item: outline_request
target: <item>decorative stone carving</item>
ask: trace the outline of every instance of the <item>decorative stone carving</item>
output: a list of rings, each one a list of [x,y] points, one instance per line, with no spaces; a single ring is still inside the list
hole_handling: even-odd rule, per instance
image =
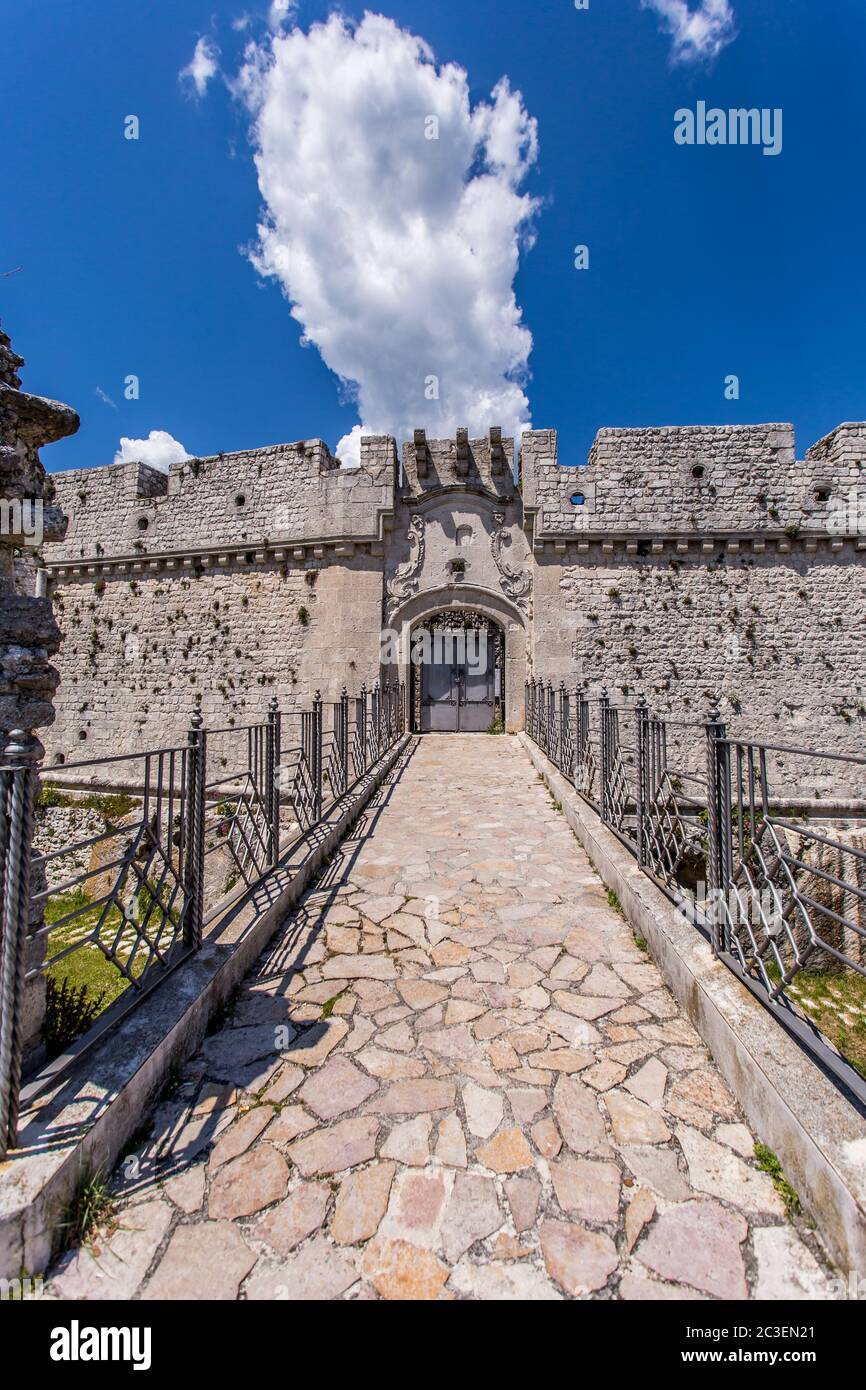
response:
[[[416,512],[411,518],[407,535],[410,551],[409,559],[398,567],[393,577],[386,583],[386,617],[389,622],[399,606],[418,592],[425,551],[425,518]]]
[[[505,513],[496,511],[493,515],[494,528],[491,534],[491,553],[499,575],[502,590],[525,615],[529,616],[532,579],[530,570],[516,571],[506,564],[503,558],[503,547],[505,535]]]

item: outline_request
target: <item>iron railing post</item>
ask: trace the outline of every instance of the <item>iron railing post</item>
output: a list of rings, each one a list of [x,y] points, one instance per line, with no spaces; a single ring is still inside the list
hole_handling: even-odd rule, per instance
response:
[[[548,750],[547,755],[553,762],[557,763],[556,732],[557,728],[556,717],[556,694],[552,681],[548,680],[546,691],[547,717]]]
[[[2,891],[2,914],[0,924],[0,1158],[16,1146],[23,1047],[23,999],[30,917],[32,843],[38,764],[44,750],[32,731],[14,730],[9,733],[2,757],[5,765],[0,772],[0,887]]]
[[[557,765],[560,771],[567,775],[566,760],[567,754],[565,732],[568,713],[567,704],[567,695],[564,681],[560,681],[558,692],[558,752]]]
[[[281,737],[281,716],[276,695],[270,701],[268,716],[268,782],[270,793],[268,806],[269,818],[269,855],[271,864],[276,866],[279,856],[280,834],[280,783]]]
[[[646,846],[646,820],[649,797],[649,783],[648,772],[649,766],[648,751],[649,713],[646,698],[642,693],[638,698],[636,704],[636,829],[638,863],[643,867],[647,863]]]
[[[577,712],[576,725],[575,752],[575,765],[576,775],[584,760],[585,742],[585,732],[588,722],[585,709],[586,703],[586,695],[582,686],[576,686],[575,691],[575,699]]]
[[[378,678],[374,683],[371,695],[371,711],[372,761],[377,761],[379,754],[379,749],[381,688]]]
[[[340,696],[339,715],[341,747],[340,754],[342,773],[342,792],[345,793],[348,789],[350,781],[350,774],[349,762],[350,758],[349,741],[349,697],[347,689],[344,685]]]
[[[317,690],[314,695],[312,717],[313,772],[314,794],[314,821],[319,821],[322,815],[323,803],[322,731],[322,694]]]
[[[726,949],[728,933],[724,903],[729,884],[729,871],[732,857],[731,824],[730,771],[725,727],[718,708],[714,706],[709,712],[705,725],[707,768],[708,836],[707,867],[707,892],[713,949],[716,954]]]
[[[553,697],[552,682],[548,680],[546,686],[542,685],[542,698],[544,705],[545,753],[548,758],[552,758],[553,728]]]
[[[206,735],[200,710],[196,710],[191,717],[191,727],[187,734],[188,750],[188,764],[185,848],[185,863],[184,886],[187,906],[185,924],[185,944],[196,951],[201,947],[203,925],[205,836]]]
[[[367,769],[367,691],[366,684],[362,684],[356,715],[356,721],[358,726],[361,766],[360,775],[364,774]]]
[[[609,823],[609,784],[612,754],[612,750],[610,746],[610,731],[609,727],[610,703],[607,687],[602,687],[599,698],[599,705],[601,744],[600,748],[601,756],[601,793],[600,802],[602,819]]]

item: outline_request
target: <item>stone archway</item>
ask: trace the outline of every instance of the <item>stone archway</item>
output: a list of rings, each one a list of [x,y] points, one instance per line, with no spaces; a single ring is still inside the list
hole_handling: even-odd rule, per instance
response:
[[[497,621],[475,610],[446,609],[421,620],[412,627],[409,694],[410,729],[415,732],[491,732],[505,728],[505,632]]]
[[[501,629],[503,646],[501,698],[506,732],[516,732],[524,728],[524,702],[527,665],[527,638],[525,614],[500,592],[462,583],[458,586],[444,586],[413,595],[394,612],[390,626],[398,636],[399,659],[395,673],[405,684],[408,700],[412,677],[410,658],[412,631],[422,622],[442,614],[457,617],[463,613],[474,612],[490,620]]]

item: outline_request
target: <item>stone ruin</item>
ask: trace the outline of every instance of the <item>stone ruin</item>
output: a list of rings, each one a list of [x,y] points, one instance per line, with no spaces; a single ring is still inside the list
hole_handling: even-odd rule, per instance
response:
[[[66,532],[66,518],[54,499],[54,489],[39,458],[40,447],[76,432],[80,417],[69,406],[22,391],[18,371],[24,360],[12,350],[9,337],[0,330],[0,490],[4,524],[0,531],[0,730],[6,755],[11,762],[27,761],[35,765],[43,750],[32,731],[49,725],[55,717],[53,698],[61,676],[49,659],[59,650],[61,635],[43,579],[38,581],[39,597],[34,591],[34,562],[24,548],[33,537],[15,527],[23,520],[22,507],[28,507],[39,519],[43,541],[61,542]],[[44,1006],[45,980],[39,975],[25,990],[22,1033],[26,1052],[38,1045]],[[29,969],[38,963],[42,951],[41,940],[30,941],[24,965]],[[41,909],[33,910],[30,921],[31,930],[39,925]],[[44,885],[39,881],[32,886],[37,891]]]

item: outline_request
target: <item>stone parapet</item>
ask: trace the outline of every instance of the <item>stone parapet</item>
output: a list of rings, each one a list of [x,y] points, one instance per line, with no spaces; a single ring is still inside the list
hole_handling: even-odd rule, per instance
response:
[[[536,540],[552,536],[598,533],[693,536],[766,534],[794,539],[802,533],[834,536],[866,534],[851,517],[851,495],[866,487],[866,425],[844,425],[809,450],[804,460],[796,459],[793,426],[773,423],[749,426],[600,429],[584,467],[560,466],[555,431],[530,431],[523,435],[521,474],[524,503]]]

